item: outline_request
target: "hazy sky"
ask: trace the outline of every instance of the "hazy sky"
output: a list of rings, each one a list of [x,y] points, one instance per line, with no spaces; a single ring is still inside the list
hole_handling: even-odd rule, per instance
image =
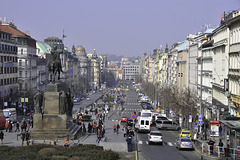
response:
[[[150,53],[155,48],[159,48],[161,43],[165,49],[166,42],[170,46],[175,42],[185,40],[187,35],[191,33],[199,32],[202,25],[209,24],[213,27],[220,24],[220,16],[224,11],[228,11],[240,9],[240,0],[38,0],[0,0],[0,17],[6,17],[9,21],[14,20],[17,27],[22,31],[30,31],[30,34],[34,39],[42,41],[49,36],[56,36],[60,38],[64,29],[67,36],[63,41],[70,49],[74,43],[75,46],[80,45],[84,46],[87,52],[92,52],[95,48],[98,54],[111,54],[129,56],[136,56],[141,55],[145,52]]]

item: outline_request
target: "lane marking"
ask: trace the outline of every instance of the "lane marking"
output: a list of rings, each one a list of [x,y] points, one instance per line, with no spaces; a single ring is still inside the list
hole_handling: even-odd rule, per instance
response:
[[[143,142],[142,141],[138,141],[138,144],[143,144]]]

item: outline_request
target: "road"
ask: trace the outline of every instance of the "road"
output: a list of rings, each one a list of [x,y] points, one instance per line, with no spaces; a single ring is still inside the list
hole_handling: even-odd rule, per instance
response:
[[[102,96],[102,92],[101,91],[97,91],[95,94],[91,95],[89,95],[90,99],[91,100],[87,100],[86,98],[83,100],[77,103],[74,103],[72,114],[73,112],[73,114],[77,112],[79,108],[80,109],[84,110],[85,107],[91,104],[92,104],[98,99]]]
[[[181,160],[198,160],[201,158],[199,154],[195,151],[187,150],[177,150],[176,147],[175,142],[177,137],[178,131],[161,131],[163,135],[163,140],[164,142],[162,146],[157,144],[149,145],[147,141],[147,133],[137,133],[136,135],[138,147],[139,159],[142,160],[153,160],[157,159],[170,160],[176,159]],[[126,84],[129,86],[130,90],[129,92],[126,92],[126,97],[127,97],[125,105],[125,109],[122,113],[122,115],[125,115],[129,117],[134,113],[134,111],[137,113],[141,111],[141,107],[139,103],[137,101],[137,95],[134,89],[130,83]],[[158,130],[154,127],[151,127],[151,130]]]

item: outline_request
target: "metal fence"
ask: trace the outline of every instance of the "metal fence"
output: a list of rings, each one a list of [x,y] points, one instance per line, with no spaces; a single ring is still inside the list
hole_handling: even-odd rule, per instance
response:
[[[238,159],[240,160],[240,150],[238,150],[235,148],[222,147],[214,145],[209,145],[206,143],[202,143],[202,153],[207,153],[205,154],[211,155],[217,157],[223,157],[230,158],[234,160],[238,160]]]

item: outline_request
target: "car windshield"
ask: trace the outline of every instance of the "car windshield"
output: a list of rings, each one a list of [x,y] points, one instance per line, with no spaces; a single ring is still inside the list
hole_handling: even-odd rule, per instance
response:
[[[150,136],[151,135],[162,136],[162,134],[158,132],[151,132]]]
[[[181,142],[191,142],[191,140],[189,139],[181,139]]]
[[[142,113],[142,115],[140,116],[147,117],[151,117],[151,113]]]
[[[182,134],[190,134],[190,132],[182,132]]]

